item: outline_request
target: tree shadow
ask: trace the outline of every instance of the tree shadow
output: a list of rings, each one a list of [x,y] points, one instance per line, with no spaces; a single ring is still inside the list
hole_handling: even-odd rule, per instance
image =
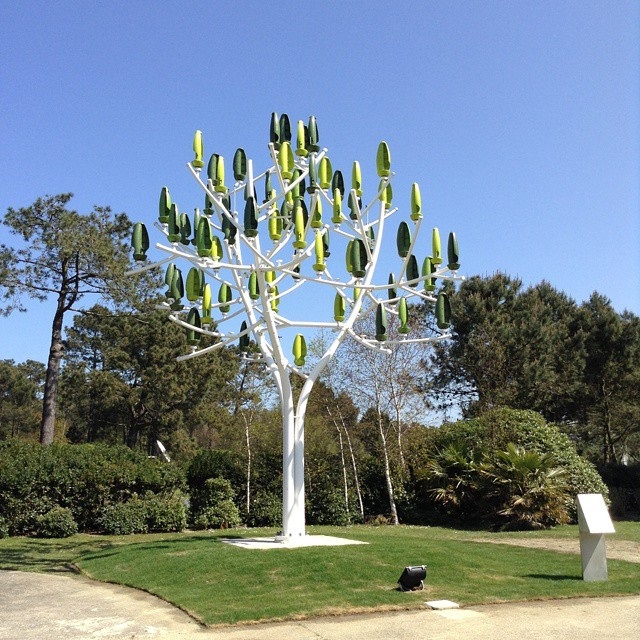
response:
[[[582,578],[574,575],[568,575],[546,574],[525,574],[524,577],[544,580],[557,581],[582,581]]]

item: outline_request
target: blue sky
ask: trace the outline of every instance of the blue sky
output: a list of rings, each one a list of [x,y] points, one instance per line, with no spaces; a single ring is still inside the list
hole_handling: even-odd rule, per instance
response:
[[[206,156],[215,151],[229,158],[242,145],[258,167],[266,167],[270,112],[287,112],[293,121],[317,116],[322,146],[328,147],[334,166],[348,170],[353,159],[361,160],[365,180],[377,181],[373,165],[378,142],[385,138],[391,147],[398,205],[407,200],[411,182],[419,181],[429,223],[458,233],[464,275],[508,273],[531,285],[546,279],[580,303],[595,290],[610,297],[616,309],[640,313],[640,4],[634,1],[432,2],[235,2],[79,1],[4,1],[0,9],[0,215],[9,207],[27,206],[41,195],[73,191],[72,207],[85,212],[95,204],[106,205],[150,224],[155,219],[159,189],[166,184],[183,211],[201,205],[201,194],[186,169],[195,128],[204,131]],[[28,313],[0,319],[0,358],[47,360],[50,306],[33,303]]]

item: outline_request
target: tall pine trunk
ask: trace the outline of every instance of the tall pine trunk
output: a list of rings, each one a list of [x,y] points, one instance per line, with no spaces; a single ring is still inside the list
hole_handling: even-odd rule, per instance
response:
[[[44,389],[43,406],[40,433],[40,444],[49,445],[54,442],[57,397],[58,385],[61,365],[64,349],[62,334],[64,311],[64,301],[59,299],[52,326],[50,347],[48,359]]]

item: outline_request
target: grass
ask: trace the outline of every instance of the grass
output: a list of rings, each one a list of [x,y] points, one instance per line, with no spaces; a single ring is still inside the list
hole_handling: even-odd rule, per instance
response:
[[[310,533],[340,536],[365,541],[368,545],[304,548],[285,550],[246,550],[221,543],[220,538],[231,535],[244,536],[274,535],[274,530],[244,530],[110,537],[79,535],[61,541],[18,538],[0,539],[0,568],[39,571],[60,571],[72,565],[94,579],[123,584],[149,591],[184,609],[206,624],[232,623],[358,611],[421,607],[426,599],[451,599],[464,605],[504,601],[640,593],[640,572],[637,564],[609,559],[609,578],[607,582],[582,582],[579,556],[536,549],[470,542],[473,537],[577,537],[577,527],[565,527],[533,534],[471,532],[432,527],[355,527],[310,527]],[[403,593],[397,590],[397,579],[405,565],[427,564],[428,571],[424,592]],[[616,538],[640,541],[640,523],[616,523]]]

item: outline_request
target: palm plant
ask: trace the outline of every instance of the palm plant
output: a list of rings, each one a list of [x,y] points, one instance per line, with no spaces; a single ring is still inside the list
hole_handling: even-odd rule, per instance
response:
[[[480,514],[485,508],[480,498],[486,492],[485,457],[481,450],[474,448],[464,441],[452,441],[436,452],[426,465],[421,475],[421,484],[426,487],[426,493],[435,503],[441,505],[446,513],[462,519],[472,519]]]
[[[558,466],[554,458],[548,454],[541,454],[509,443],[506,450],[498,452],[492,465],[486,465],[483,472],[490,481],[500,505],[497,514],[506,520],[503,528],[514,529],[536,529],[563,524],[568,522],[566,471]]]

